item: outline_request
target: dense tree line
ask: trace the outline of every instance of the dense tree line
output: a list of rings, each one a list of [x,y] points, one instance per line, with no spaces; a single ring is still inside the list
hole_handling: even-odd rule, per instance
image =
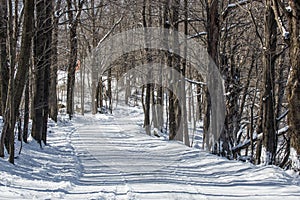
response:
[[[9,162],[14,163],[15,125],[19,118],[23,121],[22,136],[18,138],[27,143],[29,118],[32,119],[32,136],[41,146],[47,142],[47,125],[48,117],[57,122],[58,109],[61,104],[60,89],[57,85],[58,81],[58,70],[64,70],[68,74],[65,88],[67,114],[71,120],[75,112],[86,113],[85,105],[90,102],[92,114],[112,112],[114,104],[119,100],[118,89],[112,85],[115,80],[119,87],[125,87],[125,103],[130,104],[131,97],[141,98],[145,115],[144,125],[147,134],[157,134],[153,129],[168,133],[170,140],[180,140],[189,147],[193,141],[189,141],[189,137],[199,125],[198,121],[203,121],[203,148],[229,159],[247,160],[256,164],[264,163],[277,165],[283,168],[294,168],[300,153],[300,39],[300,3],[296,0],[228,0],[224,1],[212,0],[134,0],[116,1],[100,0],[36,1],[0,0],[0,65],[1,99],[0,113],[4,118],[4,125],[1,136],[0,156],[5,157],[5,148],[10,156]],[[222,130],[209,129],[219,123],[212,120],[212,109],[214,105],[202,74],[198,73],[195,67],[179,56],[179,50],[186,54],[188,49],[173,49],[169,51],[153,50],[147,47],[135,52],[125,53],[113,63],[107,71],[101,72],[91,63],[85,62],[85,58],[93,56],[94,50],[115,34],[132,29],[150,27],[161,27],[173,34],[161,36],[166,40],[171,37],[174,44],[163,44],[167,50],[170,45],[179,46],[177,31],[183,33],[204,47],[218,68],[223,78],[225,91],[225,122]],[[186,79],[176,84],[176,88],[183,88],[181,104],[172,90],[162,87],[163,72],[157,82],[138,88],[132,87],[139,77],[127,77],[120,79],[128,71],[138,65],[155,62],[173,69]],[[219,136],[207,146],[211,131],[220,131]],[[145,44],[150,45],[150,36],[145,34]],[[155,75],[149,72],[147,78]],[[79,75],[75,70],[79,67]]]

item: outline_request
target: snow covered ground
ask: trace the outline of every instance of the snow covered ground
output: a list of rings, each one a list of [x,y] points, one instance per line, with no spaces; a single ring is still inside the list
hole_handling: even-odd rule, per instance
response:
[[[272,166],[255,166],[248,163],[232,161],[212,155],[195,148],[189,148],[177,142],[167,140],[163,137],[158,138],[147,136],[141,126],[143,122],[140,109],[133,107],[118,106],[113,115],[94,115],[77,116],[70,122],[62,116],[58,124],[50,123],[48,145],[41,150],[34,140],[27,144],[23,144],[22,154],[16,160],[16,165],[11,165],[7,161],[0,159],[0,199],[147,199],[252,199],[300,199],[300,179],[292,176],[279,168]]]

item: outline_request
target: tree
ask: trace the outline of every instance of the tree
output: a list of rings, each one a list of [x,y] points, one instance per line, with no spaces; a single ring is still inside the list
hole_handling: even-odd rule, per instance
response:
[[[149,18],[147,21],[146,9],[147,11],[147,6],[148,4],[149,9],[148,9],[151,13],[151,5],[149,2],[147,3],[147,0],[143,0],[143,8],[142,12],[143,20],[143,25],[145,30],[144,35],[145,33],[145,38],[144,38],[146,46],[145,51],[146,56],[146,60],[147,64],[150,64],[152,61],[152,59],[149,51],[151,50],[149,48],[151,44],[150,41],[150,36],[147,32],[147,27],[151,27],[151,17],[149,12]],[[144,108],[144,126],[146,130],[146,132],[149,136],[151,134],[150,129],[150,100],[151,90],[152,88],[150,83],[147,83],[146,86],[146,92]],[[151,71],[150,70],[147,74],[147,79],[149,80],[151,75]]]
[[[48,1],[38,1],[36,4],[36,22],[37,20],[36,31],[34,41],[35,80],[34,91],[34,97],[33,101],[34,111],[32,118],[33,119],[32,128],[32,135],[34,139],[38,141],[40,144],[42,140],[46,144],[47,125],[48,117],[49,86],[49,77],[51,62],[51,57],[52,25],[52,1]]]
[[[56,122],[57,122],[58,109],[57,100],[57,81],[58,61],[58,27],[60,11],[61,4],[61,0],[57,0],[55,8],[55,11],[52,17],[53,17],[53,29],[52,48],[52,57],[51,61],[52,63],[50,71],[50,75],[49,98],[49,114],[50,118]]]
[[[213,61],[214,63],[218,65],[218,61],[219,43],[218,44],[220,32],[219,15],[218,9],[219,7],[219,1],[217,0],[208,0],[207,3],[206,7],[207,19],[206,25],[207,33],[207,50]],[[208,88],[205,88],[205,99],[206,99],[204,111],[205,112],[204,117],[203,134],[204,132],[204,143],[209,144],[209,127],[212,126],[211,123],[211,106],[212,106],[211,102],[211,98],[209,93]],[[210,144],[206,147],[210,148]],[[216,144],[211,144],[211,145],[215,145]]]
[[[78,5],[76,5],[76,1],[69,0],[67,1],[68,9],[69,29],[70,50],[68,68],[67,89],[67,114],[69,114],[69,116],[70,120],[73,116],[74,112],[74,96],[75,76],[75,72],[77,61],[77,54],[78,52],[77,47],[78,43],[77,34],[77,28],[81,13],[84,2],[83,0],[78,1]],[[76,14],[74,17],[73,10],[73,6],[71,5],[75,5]]]
[[[182,112],[182,107],[181,109],[179,103],[179,99],[180,98],[175,95],[174,91],[180,91],[180,85],[177,83],[175,83],[169,92],[169,139],[171,140],[175,139],[176,140],[183,141],[183,130],[179,129],[180,127]],[[175,52],[170,55],[171,57],[171,63],[172,63],[170,67],[174,68],[175,73],[171,74],[171,79],[175,80],[179,80],[178,76],[181,70],[180,68],[181,60],[179,56],[180,52],[179,43],[179,37],[178,33],[179,29],[179,24],[177,23],[179,19],[180,4],[180,0],[176,0],[171,2],[171,13],[170,22],[172,26],[174,31],[172,34],[173,38],[172,49]]]
[[[9,93],[8,91],[9,97],[7,98],[13,99],[13,105],[12,102],[8,103],[9,106],[6,107],[5,117],[4,118],[5,120],[3,128],[2,134],[9,138],[9,152],[10,156],[9,158],[9,162],[14,163],[14,129],[16,121],[15,117],[18,113],[21,100],[25,84],[26,79],[26,75],[28,72],[29,66],[29,62],[31,51],[31,44],[33,33],[33,27],[32,27],[34,16],[34,0],[25,0],[24,11],[24,18],[22,34],[21,46],[18,65],[19,66],[16,73],[14,81],[10,80]],[[4,149],[2,141],[1,143],[1,151]]]
[[[300,42],[299,38],[300,32],[300,2],[297,0],[290,0],[289,5],[291,9],[288,15],[290,31],[289,30],[290,36],[290,45],[289,54],[291,66],[289,77],[287,85],[287,96],[289,108],[288,119],[289,130],[291,137],[291,143],[292,147],[296,150],[298,157],[300,154]]]
[[[0,106],[0,115],[2,115],[6,108],[6,104],[8,85],[9,79],[8,74],[9,68],[8,70],[7,59],[7,31],[7,19],[8,21],[7,15],[8,17],[7,8],[7,0],[1,0],[0,3],[0,50],[1,54],[0,59],[0,89],[1,87],[0,94],[1,99]]]
[[[265,38],[264,43],[263,66],[264,69],[263,74],[263,102],[262,100],[263,106],[263,123],[262,128],[263,126],[264,140],[264,145],[266,148],[266,158],[265,163],[270,164],[274,164],[275,160],[276,153],[277,147],[277,140],[275,122],[275,100],[274,96],[275,64],[276,60],[275,57],[276,47],[277,37],[276,39],[277,27],[274,12],[271,6],[271,0],[267,0],[266,3],[265,9],[264,34]]]

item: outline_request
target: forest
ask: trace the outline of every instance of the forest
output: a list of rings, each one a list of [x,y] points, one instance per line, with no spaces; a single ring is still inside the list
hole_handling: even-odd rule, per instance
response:
[[[111,115],[118,102],[123,100],[130,108],[142,103],[145,133],[149,135],[167,134],[169,140],[178,140],[188,146],[192,146],[192,135],[199,129],[203,134],[203,149],[211,153],[233,160],[238,160],[255,164],[274,165],[284,169],[300,170],[300,1],[294,0],[124,0],[0,0],[0,83],[0,114],[3,124],[1,132],[0,157],[8,157],[8,161],[13,164],[18,153],[15,148],[15,144],[21,142],[27,143],[28,137],[32,137],[42,147],[47,144],[48,124],[50,120],[56,122],[64,110],[70,121],[77,115],[84,115],[90,112],[95,115]],[[207,58],[201,63],[210,70],[215,68],[219,74],[219,79],[210,80],[209,73],[199,69],[197,58],[199,52]],[[142,74],[137,73],[136,67],[144,66]],[[216,98],[220,88],[222,92],[220,98]],[[104,56],[108,64],[103,64]],[[224,105],[224,109],[219,109],[220,105]],[[156,36],[156,30],[161,30]],[[63,80],[61,74],[66,75]]]

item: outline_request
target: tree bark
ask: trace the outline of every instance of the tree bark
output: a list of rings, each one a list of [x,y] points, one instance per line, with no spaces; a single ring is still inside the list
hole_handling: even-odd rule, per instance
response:
[[[173,83],[173,88],[171,88],[169,96],[169,138],[170,140],[174,140],[183,141],[183,127],[179,125],[184,123],[180,120],[182,120],[182,114],[183,108],[180,107],[179,100],[180,97],[177,97],[174,92],[175,91],[180,91],[184,89],[182,88],[181,87],[181,83],[178,83],[179,78],[179,73],[181,73],[180,64],[181,66],[181,60],[179,54],[180,54],[179,39],[178,30],[179,32],[179,24],[177,23],[179,19],[180,4],[180,0],[173,0],[171,6],[171,23],[173,26],[173,30],[172,36],[173,38],[172,49],[174,52],[170,55],[171,57],[171,67],[174,68],[174,72],[175,73],[171,74],[171,79]],[[177,94],[183,95],[178,92]]]
[[[92,114],[96,114],[98,111],[99,102],[102,95],[101,87],[100,89],[99,87],[100,82],[98,80],[98,72],[96,68],[96,65],[93,64],[92,67]],[[95,4],[94,0],[91,0],[91,14],[90,14],[92,18],[92,42],[93,48],[96,48],[97,44],[96,37],[96,23],[95,8]],[[103,78],[101,77],[100,77],[101,79]],[[99,108],[102,109],[102,107]],[[98,55],[93,55],[96,56]],[[102,88],[102,85],[101,86]]]
[[[220,31],[218,7],[219,7],[219,1],[217,0],[208,0],[207,3],[207,25],[206,23],[207,29],[207,45],[208,43],[207,49],[208,53],[217,66],[218,64],[219,42],[219,37]],[[205,97],[206,101],[204,111],[205,112],[204,116],[204,120],[203,129],[205,142],[207,146],[208,150],[212,150],[211,147],[215,145],[215,141],[211,141],[209,137],[211,137],[208,135],[213,133],[209,133],[209,127],[214,125],[216,122],[212,121],[213,124],[210,123],[211,119],[211,115],[213,115],[213,113],[211,113],[211,107],[212,107],[210,94],[207,88],[205,88]]]
[[[69,119],[73,119],[72,118],[74,114],[74,96],[75,76],[75,72],[77,61],[77,46],[78,42],[77,35],[77,29],[78,23],[81,13],[84,1],[79,1],[78,4],[78,9],[75,17],[74,17],[72,9],[72,0],[68,0],[67,2],[68,6],[69,30],[70,50],[69,61],[68,66],[67,87],[67,114],[69,115]]]
[[[290,38],[290,44],[289,54],[291,66],[289,77],[287,85],[287,97],[289,108],[288,119],[289,131],[291,138],[291,145],[296,151],[299,158],[300,156],[300,37],[299,39],[300,31],[300,2],[297,0],[289,0],[289,4],[292,10],[289,14]]]
[[[29,77],[27,74],[27,78],[25,88],[25,92],[24,103],[25,101],[24,110],[24,116],[23,133],[23,140],[26,144],[27,143],[28,133],[29,117],[29,111],[30,113],[29,108]]]
[[[0,100],[1,98],[0,105],[0,115],[4,116],[3,115],[6,108],[7,93],[9,80],[8,73],[9,75],[9,71],[7,63],[8,58],[7,57],[7,19],[8,21],[7,14],[8,16],[7,7],[7,0],[1,0],[0,3],[0,50],[1,54],[0,59]]]
[[[9,96],[13,98],[14,105],[10,107],[11,114],[8,109],[5,113],[5,120],[2,132],[7,134],[8,138],[10,135],[10,142],[12,142],[10,145],[10,152],[9,150],[10,155],[9,162],[14,163],[14,126],[16,122],[16,118],[12,117],[18,113],[24,87],[26,78],[25,76],[28,72],[29,66],[29,62],[31,51],[31,45],[33,30],[32,26],[34,17],[34,0],[25,0],[24,13],[24,24],[22,32],[21,48],[20,50],[18,66],[19,66],[16,75],[15,73],[15,78],[14,82],[10,82],[10,85],[14,83],[13,90],[10,86]]]
[[[275,159],[277,147],[276,125],[275,106],[274,90],[275,84],[275,61],[276,44],[277,40],[276,36],[277,32],[277,26],[274,13],[271,6],[271,0],[267,0],[265,10],[265,19],[264,31],[265,39],[263,59],[263,69],[264,67],[263,76],[263,102],[262,100],[263,106],[263,117],[262,126],[264,135],[263,136],[263,143],[266,149],[266,156],[265,160],[266,164],[275,164]]]
[[[184,54],[184,58],[182,62],[182,67],[181,74],[182,72],[181,86],[182,110],[182,118],[180,118],[184,121],[182,122],[183,126],[183,132],[184,136],[183,140],[185,145],[188,146],[190,146],[189,135],[187,117],[186,98],[186,89],[185,91],[186,86],[185,81],[186,73],[187,61],[186,63],[187,55],[187,38],[185,38]],[[186,37],[188,34],[188,1],[186,0],[184,0],[184,13],[185,17],[184,26],[184,33]]]
[[[51,58],[52,24],[52,1],[38,1],[36,4],[36,12],[37,30],[35,35],[34,46],[35,75],[34,100],[33,98],[34,112],[32,118],[32,136],[40,145],[42,140],[46,144],[47,127],[48,117],[49,86],[49,77],[51,62]]]
[[[149,135],[151,134],[150,129],[150,100],[151,90],[151,86],[148,82],[146,85],[145,108],[144,112],[144,126],[147,134]],[[143,9],[142,13],[143,17],[143,24],[144,28],[145,38],[144,38],[146,46],[145,50],[146,58],[146,64],[151,63],[151,55],[150,55],[148,47],[150,46],[150,39],[146,29],[148,26],[146,12],[147,4],[147,0],[144,0],[143,3]],[[150,77],[149,71],[147,75],[148,81]],[[151,6],[149,3],[148,4],[148,6]]]
[[[57,16],[60,9],[61,4],[61,0],[56,1],[55,13],[56,12],[53,16],[53,29],[52,48],[52,59],[51,61],[52,63],[50,71],[51,77],[50,76],[49,96],[49,115],[52,120],[56,122],[57,122],[58,109],[57,94],[57,81],[58,61],[58,27],[59,17]]]
[[[46,18],[45,22],[45,63],[44,68],[45,66],[44,75],[44,97],[43,102],[44,100],[43,113],[43,123],[42,140],[45,145],[47,144],[47,128],[49,112],[49,95],[50,75],[51,64],[52,54],[52,18],[53,8],[52,1],[46,0],[45,1],[45,14]]]
[[[1,0],[0,5],[0,54],[1,52],[0,59],[0,98],[1,96],[0,103],[0,115],[4,116],[3,115],[6,109],[7,92],[8,88],[9,78],[9,71],[7,63],[8,58],[7,57],[7,27],[7,13],[7,1],[5,0]],[[2,131],[1,137],[0,152],[0,157],[4,157],[4,146],[6,135],[6,133]]]

